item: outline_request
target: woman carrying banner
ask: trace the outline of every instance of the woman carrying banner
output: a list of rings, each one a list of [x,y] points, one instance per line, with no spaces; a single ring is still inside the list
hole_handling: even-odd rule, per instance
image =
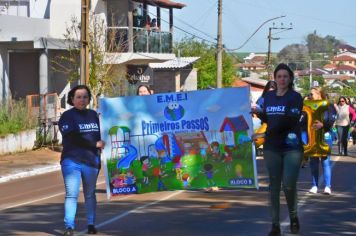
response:
[[[299,118],[300,119],[303,103],[301,95],[293,90],[294,73],[286,64],[279,64],[275,69],[274,76],[277,86],[276,90],[267,92],[264,98],[264,103],[263,110],[258,115],[262,121],[267,123],[267,128],[265,136],[264,149],[264,158],[269,176],[269,186],[272,220],[272,229],[268,235],[273,236],[281,235],[280,230],[280,195],[281,183],[283,183],[283,188],[286,198],[289,211],[290,221],[290,229],[293,234],[297,234],[300,228],[297,213],[297,190],[296,186],[303,154],[303,148],[301,139]]]
[[[308,191],[314,194],[318,192],[319,165],[320,159],[322,164],[323,170],[324,182],[325,186],[324,191],[325,194],[331,194],[331,164],[330,155],[322,157],[309,157],[310,163],[310,167],[312,178],[312,188]],[[324,133],[324,140],[332,149],[332,140],[331,129],[335,121],[336,117],[336,111],[332,103],[328,107],[327,111],[324,112],[323,116],[323,120],[322,122],[318,120],[313,121],[312,125],[312,129],[317,130],[323,129]],[[320,87],[312,87],[310,93],[309,100],[325,100],[326,96]],[[305,125],[307,123],[302,121]],[[303,116],[302,120],[305,120]]]
[[[95,192],[97,179],[101,165],[100,154],[100,150],[104,148],[105,144],[101,139],[100,134],[100,129],[98,115],[95,111],[86,108],[91,99],[91,93],[87,86],[80,85],[73,88],[68,94],[68,99],[67,103],[74,107],[63,113],[59,121],[59,126],[63,139],[63,149],[61,157],[61,168],[64,181],[66,195],[65,196],[64,208],[65,214],[64,221],[66,229],[64,233],[65,236],[71,236],[75,227],[75,217],[77,206],[77,201],[80,189],[80,181],[82,180],[87,216],[88,234],[96,234],[95,222],[96,212],[96,197]]]

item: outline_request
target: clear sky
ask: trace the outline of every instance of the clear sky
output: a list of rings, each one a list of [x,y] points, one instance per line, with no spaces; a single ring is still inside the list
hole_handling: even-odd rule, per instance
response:
[[[223,42],[227,48],[239,48],[259,26],[267,20],[279,16],[286,15],[286,17],[272,21],[264,25],[244,47],[238,50],[238,52],[266,52],[268,48],[268,43],[267,38],[268,32],[268,28],[272,26],[274,21],[276,27],[282,24],[287,27],[291,22],[293,29],[272,35],[281,39],[272,41],[272,51],[277,52],[287,45],[294,43],[305,43],[305,37],[310,33],[316,31],[319,36],[334,35],[337,39],[341,39],[352,46],[356,47],[356,0],[296,0],[292,1],[288,0],[223,0]],[[184,9],[174,9],[174,25],[213,42],[216,37],[217,29],[217,4],[218,0],[173,0],[187,5]],[[175,39],[179,39],[187,34],[175,28]],[[188,24],[194,27],[200,31],[198,31],[188,26]],[[280,30],[274,30],[273,33],[277,33]]]

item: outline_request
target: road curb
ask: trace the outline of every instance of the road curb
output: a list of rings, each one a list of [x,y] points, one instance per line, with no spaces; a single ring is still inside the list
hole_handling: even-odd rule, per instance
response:
[[[44,167],[36,168],[32,170],[28,171],[29,170],[23,170],[18,173],[4,176],[0,176],[0,183],[8,182],[8,181],[21,178],[33,176],[37,175],[51,172],[55,171],[60,170],[60,164],[54,164],[56,165],[52,165]]]

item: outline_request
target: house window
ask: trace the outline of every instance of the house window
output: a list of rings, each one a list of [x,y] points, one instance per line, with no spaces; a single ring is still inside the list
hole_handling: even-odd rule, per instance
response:
[[[234,146],[235,142],[234,144],[234,132],[232,131],[226,131],[224,132],[225,140],[225,144],[228,146]]]

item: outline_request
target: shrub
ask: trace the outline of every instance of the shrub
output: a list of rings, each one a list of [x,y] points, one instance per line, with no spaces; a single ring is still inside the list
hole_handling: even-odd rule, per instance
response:
[[[14,101],[14,100],[0,106],[0,137],[9,134],[15,134],[25,130],[31,129],[36,127],[37,121],[35,117],[32,117],[28,114],[25,101],[24,100]]]

